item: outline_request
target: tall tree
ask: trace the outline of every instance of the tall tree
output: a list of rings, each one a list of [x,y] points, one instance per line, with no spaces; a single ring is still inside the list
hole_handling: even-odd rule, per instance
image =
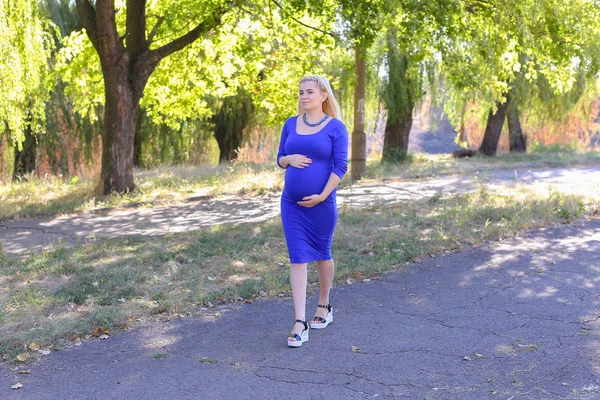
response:
[[[391,10],[392,16],[389,20],[386,40],[387,48],[387,79],[382,97],[388,112],[383,148],[382,161],[387,162],[402,161],[408,153],[409,136],[412,125],[412,117],[415,105],[421,100],[426,90],[431,95],[438,91],[434,71],[438,62],[437,58],[444,43],[455,36],[455,19],[462,13],[455,0],[437,0],[427,1],[403,0],[397,2],[398,8]]]
[[[392,4],[384,0],[365,1],[359,0],[342,0],[340,4],[341,15],[344,19],[345,35],[351,44],[355,54],[355,70],[356,80],[354,96],[354,125],[351,140],[352,144],[351,157],[351,179],[360,180],[366,173],[366,151],[365,112],[367,77],[366,59],[367,52],[374,41],[379,30],[384,26],[386,18],[389,14],[389,8]]]
[[[231,11],[222,15],[220,25],[202,37],[161,60],[148,79],[139,103],[144,129],[137,129],[141,135],[132,147],[142,151],[137,160],[145,166],[158,162],[176,162],[175,149],[163,151],[158,146],[177,145],[177,154],[184,156],[186,160],[200,159],[194,152],[203,149],[213,128],[208,124],[223,98],[234,96],[241,87],[254,99],[255,114],[253,120],[267,126],[280,125],[296,107],[296,90],[289,90],[296,85],[299,77],[309,72],[323,73],[323,64],[335,42],[328,33],[335,19],[318,16],[309,17],[305,11],[295,11],[295,5],[268,0],[252,0],[244,3],[244,7],[237,7],[241,3],[232,4]],[[107,101],[103,69],[97,51],[85,33],[75,32],[65,40],[66,46],[61,52],[58,64],[59,73],[68,84],[67,91],[82,117],[96,118],[98,105]],[[147,38],[153,38],[147,53],[151,54],[170,43],[173,37],[184,36],[180,32],[189,30],[190,20],[198,22],[208,14],[197,11],[199,6],[217,4],[208,0],[162,0],[147,3],[148,27]],[[127,9],[117,6],[116,18],[117,28],[127,46]],[[176,137],[172,140],[168,139],[169,134]]]
[[[545,84],[557,95],[570,97],[581,76],[595,76],[599,67],[599,31],[597,22],[600,15],[599,7],[586,0],[494,1],[465,3],[464,17],[460,22],[461,36],[450,45],[444,55],[444,69],[454,91],[457,109],[464,108],[464,99],[477,99],[485,107],[501,110],[501,105],[510,100],[508,114],[515,134],[520,105],[527,104],[529,109],[535,100],[535,94],[540,92],[540,84]],[[481,150],[485,154],[495,154],[496,150],[489,147],[500,133],[492,130],[501,128],[496,113],[490,111]],[[510,94],[511,88],[518,88],[518,95]],[[549,103],[540,102],[538,108],[545,108]]]
[[[408,56],[399,49],[396,29],[391,29],[386,38],[388,48],[387,57],[388,72],[387,83],[384,95],[384,99],[388,113],[386,124],[382,156],[382,161],[387,162],[396,162],[404,160],[408,154],[409,136],[413,120],[412,115],[415,102],[411,80],[407,73],[408,63]]]
[[[15,146],[14,177],[30,172],[35,168],[35,136],[45,131],[44,107],[51,85],[51,76],[49,68],[49,60],[53,46],[51,36],[47,33],[49,22],[42,17],[36,0],[2,0],[0,4],[0,72],[0,124],[3,128],[0,133],[8,136],[11,143]]]
[[[155,48],[151,48],[160,27],[169,18],[168,14],[158,17],[153,27],[147,31],[146,0],[127,0],[126,9],[126,32],[120,35],[117,28],[117,11],[114,0],[97,0],[94,5],[90,0],[76,0],[77,8],[87,34],[100,59],[105,89],[105,102],[101,183],[104,194],[114,191],[121,193],[132,191],[135,187],[133,176],[133,154],[135,133],[140,101],[149,78],[161,61],[166,57],[180,50],[215,29],[221,22],[222,18],[233,4],[228,2],[207,3],[196,12],[197,17],[190,20],[188,24],[194,23],[194,28],[174,39]]]
[[[219,162],[229,162],[237,159],[238,151],[242,144],[244,131],[248,125],[253,112],[253,107],[252,100],[247,93],[243,89],[239,89],[237,95],[228,97],[222,100],[219,111],[214,115],[213,119],[215,127],[214,131],[214,135],[219,147],[220,152],[219,157]]]

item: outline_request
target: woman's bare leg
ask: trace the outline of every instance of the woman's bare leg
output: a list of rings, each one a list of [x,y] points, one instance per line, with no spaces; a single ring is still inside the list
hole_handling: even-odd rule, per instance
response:
[[[319,300],[318,304],[323,305],[329,304],[329,298],[334,276],[334,263],[332,259],[330,260],[317,261],[319,284],[320,285]],[[327,316],[328,310],[324,308],[317,308],[316,316],[324,318]],[[315,324],[320,322],[312,320],[311,323]]]
[[[305,310],[306,306],[307,271],[307,263],[301,264],[291,264],[290,269],[290,280],[292,291],[295,314],[295,319],[306,320]],[[300,334],[304,328],[303,324],[295,323],[292,333]]]

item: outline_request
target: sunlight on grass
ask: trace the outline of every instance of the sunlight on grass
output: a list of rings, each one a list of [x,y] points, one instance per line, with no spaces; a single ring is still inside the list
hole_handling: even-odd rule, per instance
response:
[[[279,218],[236,226],[217,226],[207,230],[147,238],[142,237],[99,240],[85,246],[31,255],[24,259],[3,259],[0,265],[0,355],[9,362],[32,341],[60,348],[68,344],[71,337],[86,338],[95,327],[117,331],[132,320],[163,317],[175,314],[195,315],[219,302],[250,301],[259,297],[289,296],[289,262]],[[374,206],[364,210],[341,209],[332,250],[336,259],[336,283],[375,278],[388,271],[405,268],[406,264],[437,254],[513,235],[522,230],[565,223],[597,211],[597,202],[578,196],[557,192],[537,193],[529,185],[493,190],[481,185],[475,192],[447,198],[434,197],[420,201],[404,202],[387,207]],[[316,288],[317,275],[315,265],[309,264],[309,290]]]
[[[280,192],[283,186],[284,172],[273,163],[266,164],[244,163],[239,162],[225,165],[211,166],[176,166],[134,171],[137,191],[123,195],[98,196],[96,192],[94,179],[75,179],[67,180],[54,177],[38,178],[32,176],[18,183],[0,184],[0,218],[25,217],[71,213],[83,213],[131,205],[138,206],[152,206],[156,204],[181,202],[191,198],[227,195],[255,195]],[[411,156],[411,161],[398,164],[381,164],[378,155],[369,159],[365,180],[418,179],[459,174],[464,175],[496,169],[565,167],[577,165],[600,164],[600,151],[557,150],[553,147],[526,154],[501,154],[492,158],[476,157],[469,159],[454,159],[449,155],[435,155],[419,154]],[[341,186],[350,185],[350,174],[346,174]]]

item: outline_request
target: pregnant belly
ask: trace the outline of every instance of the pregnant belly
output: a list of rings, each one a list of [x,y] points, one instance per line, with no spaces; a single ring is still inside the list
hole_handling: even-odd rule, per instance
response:
[[[317,163],[315,162],[309,166],[302,169],[295,168],[290,166],[286,171],[285,178],[285,193],[295,201],[300,201],[303,197],[315,194],[320,194],[324,188],[329,178],[332,169],[330,165],[323,163]]]

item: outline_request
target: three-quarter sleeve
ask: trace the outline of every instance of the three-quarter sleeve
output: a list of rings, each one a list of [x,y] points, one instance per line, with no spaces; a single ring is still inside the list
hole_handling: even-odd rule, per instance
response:
[[[288,135],[288,129],[287,129],[289,118],[284,124],[282,131],[278,152],[276,160],[277,164],[280,168],[285,168],[281,166],[280,161],[279,163],[280,158],[287,155],[285,151],[285,145]]]
[[[348,157],[348,133],[346,128],[344,124],[340,122],[339,124],[340,126],[335,130],[335,134],[333,140],[333,161],[334,165],[332,170],[341,180],[347,171]]]

